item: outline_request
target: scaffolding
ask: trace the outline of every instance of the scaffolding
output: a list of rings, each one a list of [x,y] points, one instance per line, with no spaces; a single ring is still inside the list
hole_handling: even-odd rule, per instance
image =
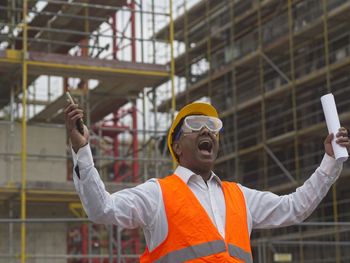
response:
[[[153,0],[95,0],[68,1],[64,0],[0,0],[0,136],[5,142],[0,155],[1,168],[7,176],[0,184],[0,201],[7,210],[1,210],[0,231],[7,234],[8,243],[0,244],[0,257],[9,262],[52,262],[137,262],[144,244],[138,232],[94,225],[87,222],[72,183],[72,166],[70,153],[62,143],[66,138],[63,125],[64,92],[69,90],[86,112],[85,122],[90,128],[91,145],[96,166],[111,193],[132,186],[151,177],[161,177],[170,173],[172,164],[166,153],[166,130],[174,113],[188,102],[200,99],[210,101],[218,109],[225,128],[220,137],[220,155],[214,171],[223,179],[237,181],[249,187],[284,194],[301,184],[317,166],[321,160],[326,130],[319,97],[331,91],[335,96],[342,125],[350,126],[349,96],[350,80],[348,75],[350,63],[349,1],[343,0],[227,0],[223,1],[205,0],[200,1],[180,0],[157,6]],[[349,262],[349,191],[350,166],[346,163],[339,181],[306,223],[288,228],[254,232],[252,239],[254,259],[260,262],[272,262],[277,255],[291,256],[294,262]],[[55,171],[61,170],[62,176],[51,180],[35,177],[35,166],[45,168],[53,178]],[[29,240],[43,239],[55,249],[42,252],[48,244],[40,243],[33,245]],[[58,225],[56,232],[50,234],[51,224]],[[50,240],[51,234],[61,238],[61,242]],[[35,149],[33,145],[42,143],[48,146]],[[49,234],[35,236],[39,229]],[[67,241],[62,251],[62,239]],[[60,142],[54,144],[52,136]],[[44,214],[39,207],[45,207]],[[180,13],[175,17],[174,10]]]
[[[174,20],[174,39],[183,45],[183,51],[175,57],[175,74],[182,84],[175,96],[177,110],[191,101],[207,99],[217,108],[225,127],[220,137],[220,151],[215,170],[222,179],[239,182],[251,188],[272,191],[279,194],[289,193],[302,183],[318,166],[323,156],[323,141],[326,135],[326,128],[320,98],[325,93],[332,92],[335,97],[342,126],[349,126],[350,120],[349,102],[350,80],[348,74],[350,66],[350,36],[348,15],[350,10],[350,2],[343,0],[307,0],[303,1],[293,0],[285,1],[269,0],[221,1],[207,0],[199,1],[188,10],[186,0],[176,2],[185,11]],[[322,225],[317,225],[308,231],[300,226],[289,228],[254,233],[252,237],[254,257],[259,262],[273,262],[273,254],[287,252],[293,256],[292,262],[347,262],[349,257],[347,246],[348,237],[336,226],[329,228],[328,237],[308,239],[322,230]],[[309,219],[310,223],[315,221],[341,223],[349,220],[349,210],[345,205],[349,199],[349,164],[345,163],[340,179]],[[157,111],[166,112],[173,103],[170,99],[164,99],[157,105]],[[170,31],[164,26],[154,37],[160,41],[168,38]],[[279,242],[281,237],[295,235],[294,241]],[[321,245],[331,245],[325,250]],[[316,257],[314,251],[323,255]]]
[[[143,252],[144,243],[139,230],[127,231],[110,226],[102,227],[87,222],[72,182],[72,166],[70,149],[64,145],[66,137],[62,110],[66,103],[65,92],[69,91],[85,112],[84,120],[90,131],[90,143],[97,168],[106,183],[106,189],[112,192],[133,186],[150,178],[163,176],[169,173],[172,164],[170,158],[164,155],[160,145],[166,133],[165,118],[169,123],[170,117],[150,113],[150,105],[156,108],[157,98],[155,87],[168,82],[174,91],[174,67],[168,68],[165,62],[173,60],[173,46],[172,35],[161,50],[152,36],[160,25],[172,24],[171,0],[163,6],[156,6],[154,1],[116,0],[83,0],[79,1],[53,0],[0,0],[0,119],[1,134],[5,146],[0,154],[2,171],[10,172],[4,180],[0,180],[0,202],[8,209],[0,212],[1,218],[7,218],[8,228],[1,226],[1,233],[8,233],[8,246],[0,245],[1,258],[6,258],[6,262],[47,262],[47,258],[55,262],[138,262],[139,255]],[[31,222],[48,231],[50,223],[60,223],[56,234],[65,240],[52,245],[63,249],[58,256],[45,253],[46,242],[34,245],[30,241],[36,238],[34,233],[39,227],[30,228]],[[53,176],[57,170],[65,177]],[[36,169],[46,176],[35,175]],[[35,144],[46,144],[47,147],[36,147]],[[21,168],[20,177],[17,172],[17,166]],[[37,206],[42,206],[43,210],[38,211]],[[20,136],[21,144],[16,142]],[[44,239],[50,239],[50,233]]]

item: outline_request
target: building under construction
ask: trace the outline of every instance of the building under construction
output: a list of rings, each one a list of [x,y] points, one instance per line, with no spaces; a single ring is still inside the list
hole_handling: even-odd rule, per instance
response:
[[[206,0],[199,1],[177,0],[159,4],[152,0],[76,0],[0,0],[0,133],[1,145],[0,172],[0,262],[128,262],[136,262],[145,247],[141,231],[93,224],[88,221],[73,186],[71,153],[64,126],[63,109],[66,104],[65,92],[69,90],[85,112],[85,121],[90,131],[90,142],[96,167],[110,192],[133,186],[152,177],[162,177],[172,172],[172,164],[164,140],[174,112],[189,102],[199,100],[209,101],[217,108],[224,125],[220,140],[220,154],[214,170],[222,179],[239,182],[254,189],[271,191],[281,195],[291,192],[305,181],[318,166],[324,154],[323,141],[328,134],[319,97],[330,92],[334,94],[342,126],[350,128],[350,96],[346,95],[350,90],[350,22],[348,18],[350,2],[345,0],[226,0],[222,1]],[[264,263],[271,262],[349,262],[350,217],[349,164],[345,162],[342,175],[318,208],[305,223],[291,227],[252,232],[252,243],[254,262]]]

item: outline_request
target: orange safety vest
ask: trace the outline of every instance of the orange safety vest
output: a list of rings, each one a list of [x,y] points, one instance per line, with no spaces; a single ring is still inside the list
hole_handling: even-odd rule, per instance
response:
[[[168,225],[168,234],[165,240],[157,247],[153,251],[149,252],[147,247],[140,259],[140,263],[147,263],[151,262],[162,263],[166,263],[189,262],[193,263],[202,262],[214,262],[221,263],[225,262],[240,263],[253,263],[252,257],[247,223],[246,208],[244,196],[237,184],[229,182],[221,182],[226,204],[226,220],[225,239],[223,239],[209,217],[205,210],[187,185],[177,175],[172,175],[158,181],[161,187]]]

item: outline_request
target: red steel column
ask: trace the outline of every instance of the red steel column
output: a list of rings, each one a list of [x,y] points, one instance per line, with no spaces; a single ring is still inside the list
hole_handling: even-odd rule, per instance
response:
[[[83,223],[83,225],[81,227],[82,246],[82,255],[87,255],[88,253],[88,242],[87,242],[89,237],[88,236],[88,225],[85,223]],[[87,258],[85,258],[81,261],[84,263],[88,262]]]

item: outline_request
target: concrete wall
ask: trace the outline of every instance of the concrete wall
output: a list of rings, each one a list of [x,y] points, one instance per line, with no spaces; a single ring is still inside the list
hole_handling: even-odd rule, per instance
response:
[[[68,223],[28,223],[26,226],[27,239],[26,240],[26,250],[28,255],[65,255],[67,250],[67,229]],[[5,254],[20,255],[20,243],[21,237],[20,224],[16,223],[0,223],[0,262],[18,263],[20,259],[13,257],[3,257]],[[48,218],[67,217],[67,205],[63,203],[29,203],[27,206],[27,218]],[[13,218],[20,218],[20,202],[13,202],[10,209],[9,202],[7,202],[0,206],[0,218],[9,218],[11,212]],[[67,260],[62,259],[40,258],[27,259],[27,263],[42,263],[46,262],[57,263],[67,263]]]
[[[66,130],[62,127],[36,126],[28,125],[27,130],[27,181],[41,181],[64,182],[66,181]],[[20,182],[21,178],[21,125],[18,123],[11,125],[7,123],[0,123],[0,184],[8,182]]]
[[[67,247],[66,245],[67,229],[67,225],[63,223],[33,223],[27,225],[26,232],[27,232],[26,247],[27,254],[32,256],[65,255]],[[0,255],[9,254],[16,255],[20,255],[20,224],[0,224]],[[28,258],[26,262],[29,263],[42,263],[46,262],[57,263],[66,263],[67,259],[38,258]],[[19,258],[10,258],[0,257],[0,262],[16,263],[19,262]]]

